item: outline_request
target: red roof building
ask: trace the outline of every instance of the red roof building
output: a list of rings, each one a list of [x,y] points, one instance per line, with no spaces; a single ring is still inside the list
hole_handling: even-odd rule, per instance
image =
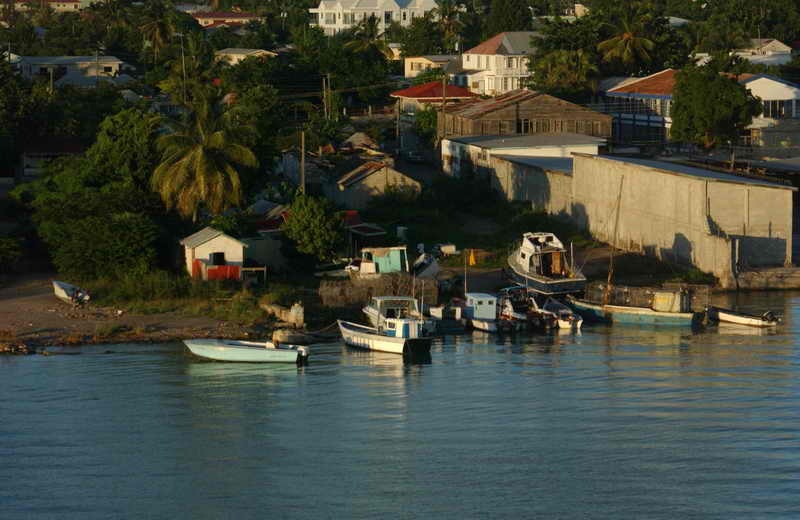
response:
[[[426,105],[440,105],[445,101],[448,103],[461,101],[477,97],[477,95],[471,92],[466,88],[448,84],[444,90],[446,96],[442,96],[443,90],[442,82],[436,81],[414,86],[391,93],[390,96],[397,99],[402,112],[413,113]]]

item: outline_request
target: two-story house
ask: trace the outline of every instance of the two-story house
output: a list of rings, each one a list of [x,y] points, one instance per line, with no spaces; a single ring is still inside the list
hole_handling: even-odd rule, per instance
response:
[[[409,26],[414,18],[421,17],[437,7],[436,0],[321,0],[318,7],[309,9],[311,16],[310,25],[321,27],[326,35],[332,35],[352,28],[363,20],[373,16],[377,19],[380,32],[384,32],[394,21],[405,27]]]
[[[428,70],[436,68],[441,69],[461,60],[459,55],[426,55],[424,56],[404,57],[404,77],[409,79],[417,76]]]
[[[499,95],[522,87],[524,79],[531,75],[528,67],[529,57],[535,52],[530,39],[539,34],[532,31],[502,32],[462,54],[461,67],[462,71],[452,76],[456,84],[469,88],[472,92],[482,95]]]
[[[614,139],[619,142],[650,141],[666,141],[671,123],[672,98],[678,70],[668,69],[652,75],[627,82],[603,92],[606,102],[604,111],[614,115]],[[766,146],[800,145],[800,86],[766,74],[739,74],[735,79],[762,102],[762,114],[754,119],[743,139],[743,143]]]

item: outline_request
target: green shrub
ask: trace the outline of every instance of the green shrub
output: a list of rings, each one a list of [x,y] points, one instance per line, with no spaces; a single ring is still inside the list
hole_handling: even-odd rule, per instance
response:
[[[0,238],[0,272],[3,272],[11,270],[12,266],[22,258],[22,245],[20,240],[12,238]]]

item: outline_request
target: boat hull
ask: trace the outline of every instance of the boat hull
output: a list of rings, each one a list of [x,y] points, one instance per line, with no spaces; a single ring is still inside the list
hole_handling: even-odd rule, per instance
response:
[[[775,319],[770,319],[765,316],[756,316],[716,307],[710,307],[708,311],[710,319],[720,322],[746,326],[763,328],[777,326],[779,322]]]
[[[522,271],[515,263],[512,258],[509,258],[507,273],[508,277],[515,283],[524,286],[530,290],[540,294],[549,296],[581,293],[585,291],[587,280],[582,274],[571,278],[552,278],[540,275],[535,275]]]
[[[699,321],[700,313],[677,313],[656,311],[646,308],[596,304],[572,298],[568,302],[587,321],[619,323],[681,326],[691,326]]]
[[[188,349],[196,356],[211,360],[219,361],[265,363],[302,363],[308,358],[308,350],[304,347],[293,345],[274,346],[269,342],[265,343],[238,341],[232,341],[217,339],[196,339],[194,340],[182,340]]]
[[[393,337],[380,334],[376,329],[340,320],[338,322],[341,333],[345,343],[354,347],[383,352],[410,355],[430,352],[432,338],[428,337],[418,338],[411,338]]]

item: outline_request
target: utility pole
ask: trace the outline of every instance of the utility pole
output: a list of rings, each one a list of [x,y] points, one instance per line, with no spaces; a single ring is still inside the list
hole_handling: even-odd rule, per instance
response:
[[[99,77],[100,73],[99,64],[99,49],[95,49],[95,59],[96,63],[95,76],[96,80],[95,81],[95,87],[97,88],[99,85]],[[52,70],[51,72],[51,78],[52,76]]]
[[[305,145],[304,130],[301,130],[300,135],[301,150],[300,151],[300,188],[303,194],[305,194]]]
[[[49,88],[49,92],[51,96],[53,93],[53,68],[49,68],[50,83]]]
[[[402,144],[400,128],[400,99],[396,103],[396,138],[398,153],[402,151]]]
[[[177,32],[173,33],[181,38],[181,56],[182,66],[183,84],[182,86],[183,100],[185,106],[187,101],[186,98],[186,74],[185,63],[184,42],[183,33]]]
[[[323,74],[322,81],[322,96],[324,115],[325,119],[329,118],[328,117],[327,96],[326,78]]]

